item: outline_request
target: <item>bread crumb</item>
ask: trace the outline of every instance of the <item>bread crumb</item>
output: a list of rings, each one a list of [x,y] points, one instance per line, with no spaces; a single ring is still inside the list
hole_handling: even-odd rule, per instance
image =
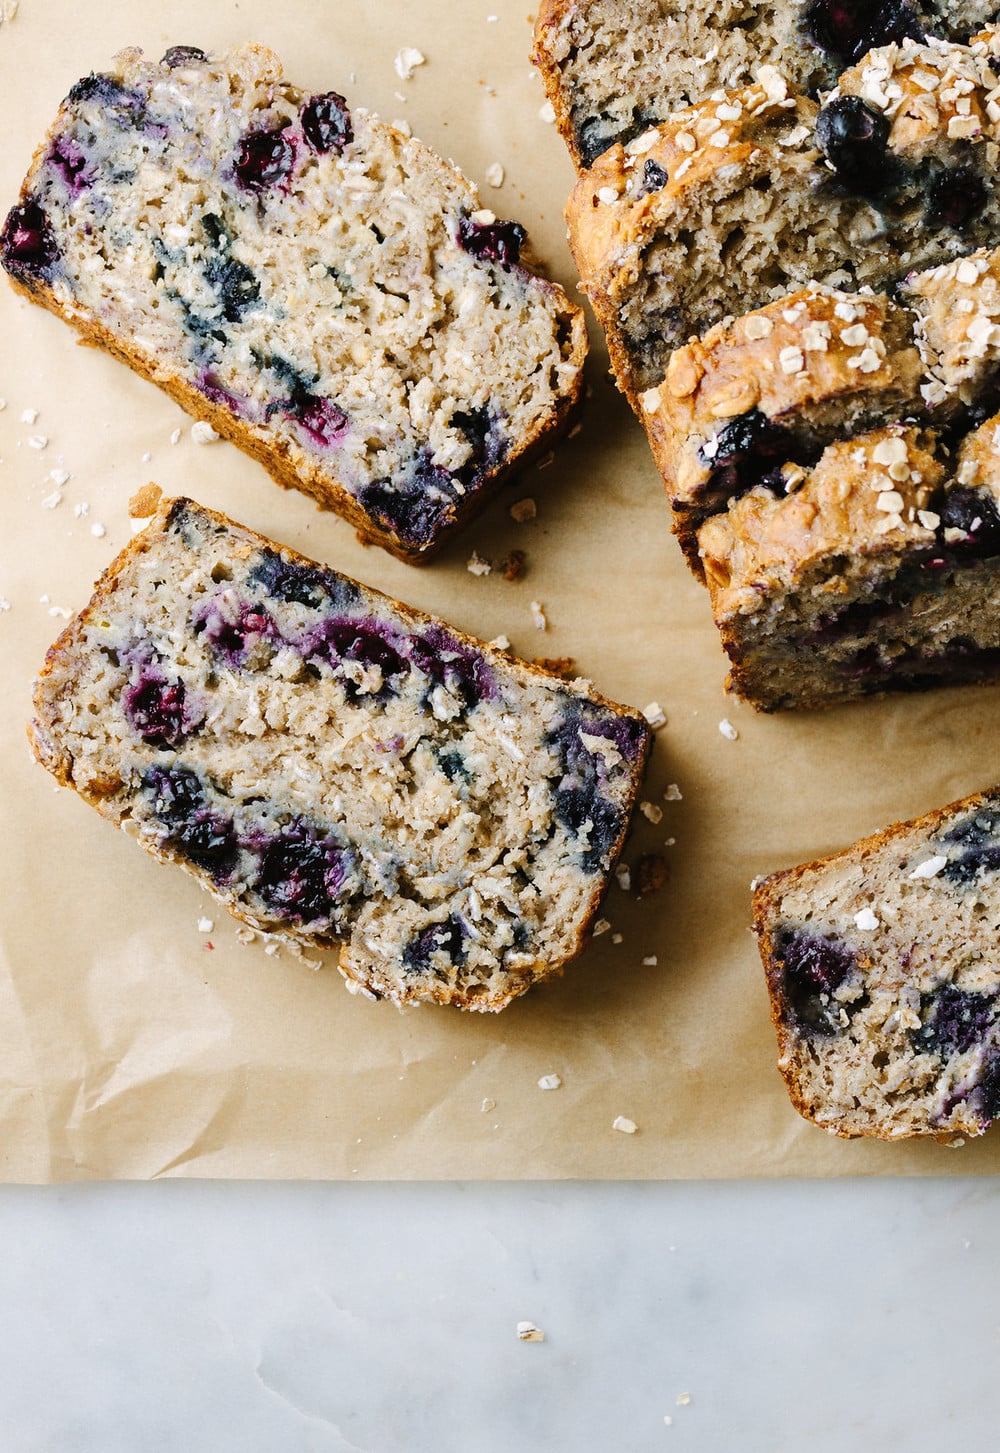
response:
[[[630,891],[631,885],[631,876],[629,866],[624,863],[619,863],[615,870],[615,875],[617,883],[620,889],[625,892]]]
[[[613,933],[611,941],[613,945],[620,945],[623,941],[623,935],[620,933]]]
[[[31,426],[35,424],[39,416],[38,410],[31,408],[27,408],[22,412],[20,421],[25,424]]]
[[[466,567],[467,571],[475,576],[479,577],[489,575],[492,570],[492,562],[488,559],[480,556],[477,551],[473,550],[467,562]]]
[[[409,80],[412,76],[414,69],[427,63],[426,58],[420,50],[414,47],[404,47],[395,55],[394,66],[396,73],[402,81]]]
[[[621,1133],[629,1135],[634,1135],[638,1128],[635,1122],[628,1118],[623,1116],[617,1116],[612,1124],[612,1129]]]
[[[533,600],[530,604],[530,608],[535,628],[541,631],[545,631],[548,626],[548,621],[543,608],[540,602]]]
[[[509,513],[512,519],[518,523],[523,523],[536,518],[537,508],[534,498],[530,497],[525,497],[510,506]]]
[[[200,933],[211,933],[214,928],[214,922],[211,918],[205,917],[200,917],[197,922],[197,928]]]
[[[736,741],[738,738],[738,731],[728,719],[724,719],[719,722],[719,731],[725,738],[731,741]]]
[[[650,726],[655,730],[667,724],[667,716],[658,702],[653,701],[643,708],[642,713]]]
[[[46,509],[54,509],[62,502],[63,496],[59,490],[55,490],[41,500],[41,506]]]
[[[245,945],[253,943],[257,936],[255,931],[248,926],[241,926],[236,929],[235,935],[238,942]]]
[[[49,441],[47,436],[39,435],[29,436],[27,442],[29,447],[37,451],[43,451],[48,445]]]
[[[648,896],[663,887],[669,876],[669,867],[665,858],[659,854],[646,854],[639,859],[636,865],[634,879],[636,892],[640,898]]]
[[[679,1407],[690,1405],[692,1400],[690,1393],[680,1393],[676,1400],[676,1405]]]
[[[71,476],[68,471],[62,468],[55,468],[50,471],[48,476],[52,483],[58,487],[64,486],[69,480]]]
[[[544,1341],[545,1332],[529,1321],[519,1321],[517,1324],[517,1334],[520,1340],[528,1342],[540,1342]]]
[[[500,634],[489,642],[488,644],[496,649],[507,652],[510,648],[510,642],[508,637],[504,634]]]
[[[170,442],[173,446],[179,443],[181,436],[181,428],[175,428],[170,435]]]
[[[541,1076],[537,1082],[539,1088],[546,1091],[555,1090],[561,1087],[562,1081],[558,1074],[551,1073]]]
[[[106,527],[100,522],[95,522],[91,525],[90,530],[91,534],[96,538],[104,538],[106,534]]]
[[[496,1102],[492,1099],[487,1097],[482,1100],[480,1109],[482,1113],[491,1113],[496,1107]]]
[[[677,783],[670,783],[663,795],[663,799],[669,802],[682,800],[682,793]]]
[[[505,580],[511,582],[521,578],[524,572],[526,557],[524,552],[516,549],[509,552],[499,563],[498,567],[502,573]]]
[[[131,497],[128,502],[128,515],[134,519],[147,519],[156,513],[162,494],[160,487],[153,482],[149,482],[138,489]]]
[[[610,922],[604,918],[600,918],[594,924],[592,932],[594,937],[600,936],[607,932],[611,927]]]
[[[538,113],[539,119],[548,124],[554,124],[555,120],[555,112],[552,103],[547,99],[539,109]]]
[[[642,965],[646,967],[655,967],[658,963],[658,956],[655,954],[644,956],[642,960]]]
[[[219,440],[220,436],[208,421],[198,421],[191,428],[190,434],[193,442],[200,445],[210,444]]]
[[[487,167],[485,174],[485,178],[488,185],[495,188],[500,188],[503,184],[505,177],[504,166],[498,162],[494,162]]]
[[[643,799],[639,805],[640,811],[645,818],[655,825],[660,823],[663,818],[663,811],[659,806]]]

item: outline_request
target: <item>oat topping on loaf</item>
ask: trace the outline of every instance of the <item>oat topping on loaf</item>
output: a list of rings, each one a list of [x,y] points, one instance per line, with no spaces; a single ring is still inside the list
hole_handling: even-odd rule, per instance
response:
[[[397,1001],[429,1000],[494,1011],[579,953],[620,850],[652,735],[643,714],[545,674],[186,500],[163,501],[156,517],[99,581],[94,598],[53,646],[37,687],[31,737],[41,763],[156,857],[188,868],[232,913],[259,929],[319,947],[341,940],[341,971],[369,994]]]
[[[260,459],[283,484],[303,489],[404,559],[421,559],[482,503],[486,491],[563,428],[579,395],[586,336],[581,314],[557,287],[528,270],[524,229],[483,209],[470,182],[420,143],[333,92],[309,94],[283,80],[278,58],[260,46],[246,46],[214,61],[193,47],[175,47],[157,64],[125,50],[108,73],[91,74],[71,89],[0,236],[3,261],[14,283],[162,385],[187,408]]]
[[[822,1127],[841,1136],[952,1138],[983,1133],[1000,1113],[1000,878],[1000,791],[973,796],[910,823],[898,824],[835,856],[765,878],[755,891],[755,922],[779,1044],[779,1065],[796,1109]]]

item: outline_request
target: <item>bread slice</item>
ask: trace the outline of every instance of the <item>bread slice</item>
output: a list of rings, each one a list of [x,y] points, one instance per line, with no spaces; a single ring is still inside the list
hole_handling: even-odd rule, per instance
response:
[[[580,952],[625,836],[652,735],[641,713],[609,702],[584,683],[565,683],[180,498],[162,503],[157,515],[99,580],[92,600],[52,646],[36,690],[31,739],[42,765],[157,858],[187,868],[231,912],[255,928],[316,947],[342,942],[340,970],[369,995],[398,1002],[427,1000],[496,1011]]]
[[[280,483],[303,490],[350,520],[364,536],[409,561],[422,561],[481,505],[495,485],[559,435],[579,398],[587,337],[582,314],[557,287],[528,267],[524,228],[482,209],[473,185],[426,147],[332,92],[310,95],[284,80],[277,56],[252,44],[213,61],[192,47],[175,47],[157,64],[125,50],[107,73],[89,75],[72,88],[34,162],[0,236],[2,260],[14,284],[166,389],[181,405],[259,459]]]
[[[793,1104],[804,1116],[835,1135],[893,1139],[929,1135],[943,1141],[982,1134],[1000,1114],[1000,789],[993,789],[879,833],[834,856],[769,876],[757,884],[754,896],[754,923],[769,989],[781,1069]]]

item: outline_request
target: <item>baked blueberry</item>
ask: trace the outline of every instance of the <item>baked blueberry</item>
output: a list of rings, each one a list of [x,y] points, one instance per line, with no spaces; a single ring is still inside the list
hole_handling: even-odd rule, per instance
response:
[[[12,208],[6,219],[0,239],[0,249],[5,267],[14,275],[26,274],[44,277],[49,274],[58,256],[58,249],[52,229],[42,208],[33,198],[21,205]]]
[[[889,120],[859,97],[852,95],[837,96],[819,111],[815,126],[816,143],[836,172],[839,181],[850,191],[866,196],[874,196],[886,190],[894,181],[894,168],[887,159],[886,149],[891,128]]]
[[[907,0],[813,0],[804,11],[801,24],[806,35],[820,49],[845,63],[853,63],[874,48],[909,39],[924,41],[926,34],[915,12]]]
[[[303,133],[309,146],[317,153],[341,152],[353,139],[353,130],[350,113],[344,97],[335,92],[312,96],[303,106],[300,114]]]
[[[921,1051],[935,1053],[945,1056],[955,1053],[964,1053],[987,1035],[995,1019],[996,995],[963,991],[950,984],[945,984],[933,993],[924,996],[921,1006],[921,1028],[914,1033],[914,1042]]]
[[[261,193],[285,181],[292,171],[295,157],[294,148],[283,130],[261,130],[250,131],[240,140],[233,169],[236,182],[245,190]]]
[[[926,193],[925,222],[930,229],[948,227],[959,232],[965,230],[981,214],[988,200],[987,188],[981,173],[971,166],[964,165],[941,170],[934,175],[928,185]]]
[[[347,877],[351,851],[331,836],[326,836],[302,818],[260,846],[258,867],[252,882],[252,888],[273,914],[300,923],[336,920],[337,903]]]
[[[470,255],[479,260],[511,265],[518,264],[521,248],[527,238],[526,230],[516,221],[498,221],[488,222],[476,221],[474,217],[464,214],[459,218],[458,240],[461,247]]]
[[[148,745],[158,748],[177,748],[200,727],[204,719],[203,712],[189,700],[183,680],[169,680],[153,668],[141,667],[137,674],[137,678],[122,691],[122,706],[130,727]]]
[[[856,965],[856,955],[847,945],[832,938],[799,930],[784,934],[778,946],[778,957],[782,964],[785,995],[797,1025],[804,1033],[831,1036],[840,1031],[841,1006],[833,1002],[831,996],[847,979]]]
[[[465,933],[463,925],[457,915],[451,915],[442,922],[429,925],[412,938],[404,948],[402,957],[405,968],[410,972],[423,973],[434,967],[434,960],[442,956],[449,964],[460,967],[466,962]]]

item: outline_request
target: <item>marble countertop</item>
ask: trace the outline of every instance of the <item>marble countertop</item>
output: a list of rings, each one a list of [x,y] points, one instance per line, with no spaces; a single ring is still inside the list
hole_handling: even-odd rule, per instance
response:
[[[619,1453],[755,1453],[979,1450],[992,1447],[998,1407],[997,1224],[1000,1186],[989,1178],[940,1180],[685,1183],[231,1184],[191,1182],[0,1189],[0,1300],[4,1308],[0,1424],[8,1453],[229,1453],[398,1453]],[[544,1342],[519,1340],[521,1321],[542,1329]]]

